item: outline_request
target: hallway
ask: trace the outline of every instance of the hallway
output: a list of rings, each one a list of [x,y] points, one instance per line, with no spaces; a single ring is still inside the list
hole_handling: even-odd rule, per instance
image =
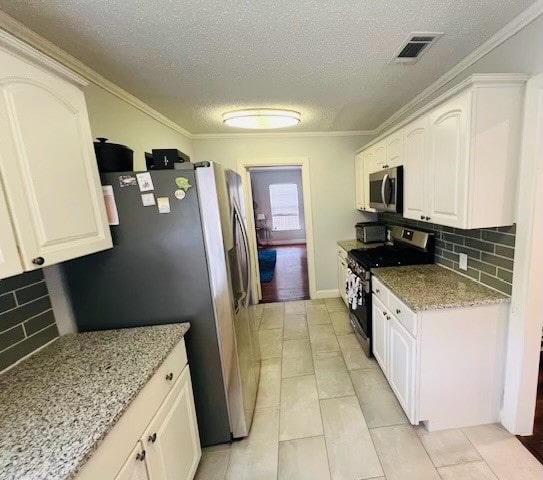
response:
[[[543,476],[543,468],[515,437],[498,425],[488,425],[429,433],[422,427],[413,427],[409,423],[375,360],[367,358],[359,346],[349,323],[347,309],[339,298],[332,299],[259,305],[261,350],[263,359],[259,393],[251,433],[248,438],[224,445],[204,449],[196,480],[456,480],[540,480]]]
[[[295,245],[275,246],[270,248],[277,251],[277,258],[274,275],[272,281],[267,283],[261,283],[262,297],[261,303],[292,301],[309,299],[309,289],[307,263],[306,244]]]

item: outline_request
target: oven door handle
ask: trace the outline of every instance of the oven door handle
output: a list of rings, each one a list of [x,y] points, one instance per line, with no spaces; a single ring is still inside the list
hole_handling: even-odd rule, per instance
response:
[[[386,185],[389,179],[389,174],[385,174],[385,175],[383,178],[381,186],[381,197],[383,204],[385,208],[388,208],[389,206],[385,198],[385,191]]]

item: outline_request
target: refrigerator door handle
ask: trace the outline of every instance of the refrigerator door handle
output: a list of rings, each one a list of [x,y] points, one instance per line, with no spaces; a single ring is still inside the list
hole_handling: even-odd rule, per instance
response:
[[[245,308],[249,306],[250,300],[251,276],[251,261],[250,257],[248,236],[243,219],[239,211],[237,204],[233,201],[233,206],[235,214],[238,220],[242,234],[245,252],[247,261],[246,264],[247,270],[246,274],[247,278],[247,285],[242,300],[244,300]]]

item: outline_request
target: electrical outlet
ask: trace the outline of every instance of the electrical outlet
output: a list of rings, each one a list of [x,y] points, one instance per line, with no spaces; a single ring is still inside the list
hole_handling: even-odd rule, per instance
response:
[[[459,269],[466,271],[467,271],[468,267],[467,262],[468,259],[467,254],[463,253],[460,253],[459,256]]]

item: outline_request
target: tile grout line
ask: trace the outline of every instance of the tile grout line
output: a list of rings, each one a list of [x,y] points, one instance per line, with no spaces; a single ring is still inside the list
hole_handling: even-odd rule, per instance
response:
[[[500,477],[494,470],[483,455],[476,446],[465,433],[463,428],[459,429],[466,438],[469,443],[475,450],[480,456],[481,458],[487,465],[491,471],[496,477],[498,480]]]

